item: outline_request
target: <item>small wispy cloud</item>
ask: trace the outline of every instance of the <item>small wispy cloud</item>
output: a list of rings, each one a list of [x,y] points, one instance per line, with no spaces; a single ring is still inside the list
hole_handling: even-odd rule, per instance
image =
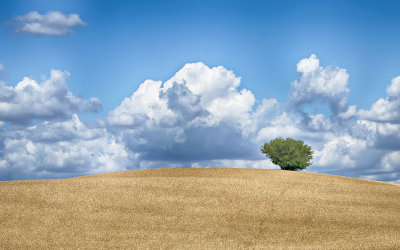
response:
[[[4,67],[0,62],[0,83],[1,85],[3,78],[4,80],[5,75],[5,71]]]
[[[32,11],[25,15],[17,16],[10,22],[16,25],[16,31],[20,32],[24,32],[31,33],[37,35],[53,35],[60,36],[67,35],[73,33],[73,28],[86,25],[88,24],[82,20],[78,14],[64,14],[59,11],[50,11],[45,14],[41,14],[36,11]]]

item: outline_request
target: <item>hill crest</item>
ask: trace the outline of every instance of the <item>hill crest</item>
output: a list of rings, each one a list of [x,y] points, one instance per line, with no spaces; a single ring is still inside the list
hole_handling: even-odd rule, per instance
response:
[[[398,185],[339,176],[301,172],[254,169],[165,169],[135,170],[78,177],[67,179],[0,182],[0,248],[8,249],[33,247],[38,248],[130,248],[134,246],[140,248],[215,248],[229,249],[236,248],[325,248],[329,249],[386,248],[400,248],[400,189]]]

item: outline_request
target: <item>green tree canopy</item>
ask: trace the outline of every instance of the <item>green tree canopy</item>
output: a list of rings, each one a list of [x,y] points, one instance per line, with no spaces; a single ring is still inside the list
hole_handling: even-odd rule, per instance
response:
[[[280,137],[269,142],[264,144],[261,148],[261,152],[271,159],[273,163],[280,166],[284,170],[293,170],[304,169],[312,164],[313,152],[312,148],[300,140],[295,140],[291,138],[284,139]]]

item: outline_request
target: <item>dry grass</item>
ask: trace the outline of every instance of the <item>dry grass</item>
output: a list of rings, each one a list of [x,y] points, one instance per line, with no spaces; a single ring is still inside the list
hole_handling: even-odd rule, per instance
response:
[[[71,249],[82,248],[98,249],[113,248],[127,249],[132,248],[226,249],[239,248],[266,249],[294,249],[298,248],[329,249],[400,249],[400,186],[351,178],[300,172],[273,170],[239,169],[158,169],[129,171],[58,180],[20,181],[0,182],[0,249],[57,248]]]

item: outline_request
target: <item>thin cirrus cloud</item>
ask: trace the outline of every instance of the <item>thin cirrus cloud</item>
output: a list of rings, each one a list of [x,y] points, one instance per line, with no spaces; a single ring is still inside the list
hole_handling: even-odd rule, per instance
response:
[[[0,175],[1,179],[58,178],[121,170],[168,167],[230,167],[277,168],[259,152],[259,147],[265,142],[280,136],[301,139],[313,147],[315,152],[313,165],[306,170],[310,171],[395,182],[400,182],[399,146],[400,142],[400,126],[396,120],[366,115],[377,111],[374,103],[370,110],[357,110],[357,105],[349,105],[348,73],[345,69],[321,66],[315,54],[298,62],[299,77],[293,81],[286,102],[280,102],[273,98],[261,100],[260,104],[256,104],[254,94],[249,90],[240,88],[241,78],[223,66],[209,67],[203,63],[188,63],[166,82],[150,80],[144,81],[132,95],[127,97],[104,117],[96,121],[85,123],[79,120],[78,112],[85,111],[85,100],[76,99],[67,89],[65,72],[58,71],[50,79],[63,87],[61,93],[47,86],[46,82],[36,85],[30,80],[24,80],[14,88],[3,86],[3,102],[0,107],[8,107],[7,112],[0,110]],[[68,111],[60,112],[51,105],[41,105],[45,116],[38,112],[22,113],[19,118],[27,120],[38,119],[38,124],[22,123],[18,126],[11,126],[15,123],[11,116],[12,109],[18,114],[21,110],[9,96],[20,96],[20,105],[33,105],[29,100],[39,93],[67,107]],[[387,90],[388,96],[384,101],[395,102],[399,87],[396,77]],[[330,109],[331,113],[311,112],[302,107],[307,104],[322,104]],[[399,117],[399,109],[385,108],[391,117]],[[86,107],[95,107],[99,100],[92,98],[92,104]],[[21,87],[25,93],[18,92]]]
[[[60,36],[67,35],[73,33],[73,30],[75,27],[84,26],[88,24],[82,20],[78,14],[64,14],[59,11],[50,11],[45,14],[41,14],[35,11],[33,11],[24,15],[13,18],[12,23],[14,23],[16,27],[16,31],[29,33],[37,35],[51,35]]]

